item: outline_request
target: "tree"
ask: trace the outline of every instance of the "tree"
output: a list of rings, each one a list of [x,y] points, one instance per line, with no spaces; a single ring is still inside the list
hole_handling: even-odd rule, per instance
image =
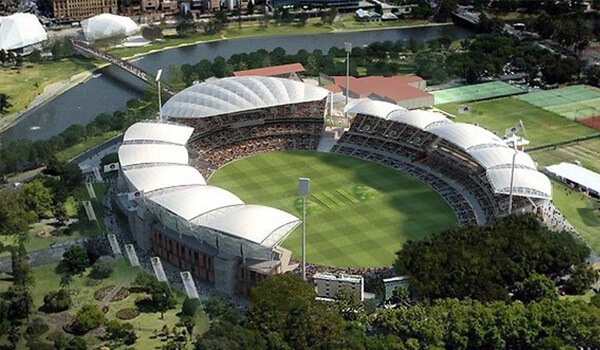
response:
[[[113,272],[114,268],[113,269],[113,264],[111,262],[107,261],[98,260],[97,262],[93,264],[89,276],[94,279],[105,279],[109,277]]]
[[[58,221],[59,225],[64,226],[67,221],[69,218],[66,211],[65,204],[61,202],[59,202],[55,204],[54,209],[54,214],[53,214],[56,220]]]
[[[215,20],[219,23],[223,25],[227,24],[228,22],[228,15],[226,10],[220,9],[222,10],[217,11],[214,15]]]
[[[176,304],[176,299],[174,295],[168,286],[166,282],[158,282],[154,283],[150,290],[150,293],[153,304],[154,304],[159,312],[161,312],[161,319],[164,319],[164,313],[170,309],[174,308]]]
[[[365,322],[366,316],[365,309],[364,305],[357,295],[351,291],[347,290],[341,290],[335,295],[334,302],[334,306],[337,312],[344,320],[349,321],[356,321]]]
[[[44,296],[44,304],[41,309],[46,312],[61,312],[67,310],[71,306],[72,302],[68,291],[64,289],[61,289],[57,291],[52,291]]]
[[[33,181],[22,185],[20,191],[23,197],[25,204],[29,210],[36,214],[37,218],[46,218],[51,216],[53,211],[53,196],[49,188],[45,187],[44,183],[39,178]]]
[[[152,41],[163,38],[163,34],[161,28],[153,24],[148,24],[150,25],[144,26],[142,27],[141,32],[142,36],[146,39]]]
[[[177,35],[184,38],[192,35],[196,33],[196,25],[193,20],[190,16],[186,16],[183,20],[182,19],[176,27],[176,29]]]
[[[87,249],[82,246],[76,245],[71,247],[63,254],[63,258],[61,262],[68,272],[73,274],[82,273],[90,266],[90,260],[88,256]]]
[[[182,311],[183,315],[192,317],[194,316],[201,305],[200,301],[198,299],[194,299],[186,298],[183,303],[182,307]]]
[[[30,312],[33,305],[33,301],[29,287],[30,286],[24,285],[14,285],[10,286],[6,294],[7,299],[10,301],[10,316],[13,320],[17,320],[29,317]]]
[[[302,26],[305,26],[309,18],[309,17],[308,13],[304,12],[302,12],[297,15],[298,20]]]
[[[550,279],[544,275],[535,273],[528,277],[522,282],[517,282],[515,285],[515,298],[526,303],[534,302],[538,302],[544,299],[557,299],[558,295],[555,289],[555,283]]]
[[[591,297],[590,302],[590,304],[600,309],[600,293],[596,293],[595,295]]]
[[[3,114],[7,112],[10,107],[12,107],[12,104],[8,101],[10,100],[10,96],[4,93],[0,93],[0,114]]]
[[[569,278],[565,283],[564,287],[565,291],[569,294],[578,295],[584,294],[598,278],[598,272],[588,267],[584,264],[578,264],[575,268],[571,274]]]
[[[86,333],[91,330],[97,328],[106,322],[106,317],[102,311],[95,305],[91,304],[86,304],[78,311],[73,324],[73,328],[77,331],[81,333]]]
[[[74,55],[75,51],[72,45],[70,40],[67,38],[62,38],[55,41],[54,42],[51,47],[51,51],[53,56],[53,59],[58,60],[70,57]]]
[[[61,279],[59,283],[59,286],[63,289],[68,291],[73,281],[73,279],[72,275],[68,274],[63,274],[62,276],[61,274]]]
[[[337,8],[336,7],[332,7],[327,10],[321,12],[321,21],[325,23],[330,25],[333,24],[333,23],[339,12]]]
[[[106,330],[106,338],[112,342],[117,346],[123,344],[129,346],[133,345],[137,341],[138,337],[135,332],[133,325],[129,323],[124,323],[116,320],[112,320],[107,323]]]
[[[38,63],[42,61],[42,56],[40,50],[36,49],[34,49],[27,57],[29,61],[36,63]]]

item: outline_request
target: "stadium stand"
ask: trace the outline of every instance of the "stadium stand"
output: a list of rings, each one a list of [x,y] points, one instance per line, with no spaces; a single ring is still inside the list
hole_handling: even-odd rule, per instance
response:
[[[513,211],[530,211],[551,198],[551,184],[546,176],[538,172],[532,159],[526,153],[513,151],[496,135],[475,125],[451,122],[443,114],[431,111],[409,111],[390,103],[377,101],[366,101],[351,107],[348,112],[355,115],[349,131],[345,132],[332,151],[384,164],[411,174],[432,187],[453,207],[461,224],[481,224],[494,217],[501,217],[508,213],[511,172],[514,154],[515,168],[513,179]]]

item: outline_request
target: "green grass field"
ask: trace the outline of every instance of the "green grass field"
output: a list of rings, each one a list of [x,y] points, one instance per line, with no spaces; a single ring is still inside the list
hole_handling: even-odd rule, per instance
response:
[[[406,240],[423,238],[431,234],[457,225],[457,219],[450,206],[433,190],[416,179],[388,167],[337,154],[310,152],[274,152],[238,160],[218,170],[209,180],[209,184],[229,189],[247,203],[273,206],[301,217],[301,200],[297,194],[297,182],[299,177],[311,177],[311,193],[307,199],[307,261],[318,264],[349,267],[373,267],[390,266],[395,259],[395,254]],[[299,258],[301,247],[301,231],[297,228],[282,245],[292,250],[294,258]]]
[[[531,152],[529,153],[538,164],[540,168],[555,164],[562,162],[571,162],[580,161],[581,165],[593,171],[600,173],[600,139],[594,139],[559,147]]]
[[[491,82],[476,84],[441,90],[432,92],[435,97],[435,104],[437,105],[449,103],[473,101],[508,96],[523,93],[526,91],[516,86],[499,81]]]
[[[456,116],[455,121],[477,124],[493,132],[502,137],[506,129],[517,124],[519,119],[523,121],[526,133],[519,134],[531,142],[530,146],[554,143],[596,133],[594,129],[564,118],[556,114],[513,97],[467,103],[454,103],[435,106],[442,110]],[[468,106],[471,112],[464,114],[457,114],[459,106]]]
[[[595,117],[600,115],[600,89],[591,86],[583,85],[576,85],[563,88],[548,90],[544,90],[533,92],[519,96],[517,98],[539,107],[558,114],[564,117],[572,120]]]

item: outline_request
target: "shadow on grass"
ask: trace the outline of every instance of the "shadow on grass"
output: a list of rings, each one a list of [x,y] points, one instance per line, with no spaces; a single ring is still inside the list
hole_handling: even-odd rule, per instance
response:
[[[577,211],[582,221],[586,226],[595,227],[600,227],[600,217],[595,214],[595,209],[589,208],[578,208]]]

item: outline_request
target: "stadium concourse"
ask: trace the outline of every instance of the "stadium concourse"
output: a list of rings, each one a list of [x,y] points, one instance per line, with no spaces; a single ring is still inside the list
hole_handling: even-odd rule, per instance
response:
[[[316,150],[323,133],[328,91],[302,82],[274,77],[243,76],[209,81],[190,87],[171,98],[162,108],[167,121],[136,123],[127,130],[119,150],[118,206],[128,215],[130,229],[140,249],[152,252],[178,268],[190,271],[197,279],[214,284],[217,290],[229,294],[246,294],[253,285],[270,275],[293,270],[296,266],[290,264],[291,253],[279,246],[301,221],[289,213],[270,207],[244,204],[234,193],[206,184],[205,178],[228,162],[259,153],[282,150]],[[383,164],[410,174],[431,186],[451,204],[462,224],[483,223],[491,218],[506,215],[510,185],[512,160],[515,154],[514,187],[514,207],[518,212],[535,211],[552,198],[549,178],[537,171],[535,163],[526,153],[513,151],[502,140],[487,130],[469,124],[453,123],[440,113],[421,110],[410,111],[388,102],[365,101],[347,111],[355,116],[349,130],[343,134],[333,151]]]

